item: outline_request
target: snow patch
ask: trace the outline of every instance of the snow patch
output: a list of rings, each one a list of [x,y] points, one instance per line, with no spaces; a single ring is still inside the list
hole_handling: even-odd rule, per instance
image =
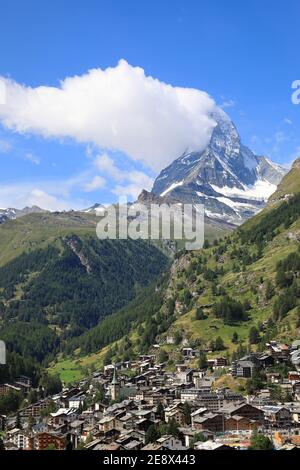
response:
[[[160,194],[161,197],[165,196],[165,195],[174,189],[179,186],[182,186],[184,182],[182,181],[179,182],[173,183],[172,182],[171,186],[164,191]]]
[[[216,197],[215,199],[224,204],[235,210],[242,209],[248,209],[253,211],[255,206],[245,203],[232,201],[231,199],[224,197]]]
[[[216,192],[220,193],[226,197],[241,197],[245,199],[250,199],[262,201],[267,201],[270,196],[276,191],[277,187],[276,185],[268,182],[264,180],[257,180],[255,184],[250,186],[244,186],[244,190],[239,189],[235,187],[234,188],[226,187],[228,186],[221,187],[211,184],[211,186]]]

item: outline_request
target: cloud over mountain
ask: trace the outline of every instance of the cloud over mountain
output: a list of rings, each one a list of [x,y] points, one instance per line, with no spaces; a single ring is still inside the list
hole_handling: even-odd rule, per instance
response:
[[[0,103],[0,122],[9,129],[21,133],[32,133],[46,137],[61,138],[72,138],[81,143],[92,143],[101,149],[118,150],[128,155],[131,159],[141,162],[156,171],[160,170],[187,149],[201,151],[208,145],[215,123],[210,116],[215,107],[213,99],[205,92],[189,88],[174,87],[145,74],[143,68],[130,66],[125,60],[120,60],[117,66],[104,69],[92,69],[84,75],[65,78],[58,87],[42,86],[32,88],[5,78],[0,78],[1,90],[5,89],[5,100]]]

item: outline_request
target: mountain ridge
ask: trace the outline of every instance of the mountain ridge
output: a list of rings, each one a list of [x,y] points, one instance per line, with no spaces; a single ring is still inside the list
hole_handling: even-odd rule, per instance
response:
[[[171,198],[183,203],[204,204],[207,216],[239,225],[245,220],[251,217],[265,206],[268,198],[275,190],[287,170],[263,156],[255,155],[250,149],[243,145],[235,125],[224,111],[219,110],[212,115],[217,124],[212,133],[210,143],[204,151],[185,153],[164,169],[156,179],[151,192],[157,196]]]
[[[9,220],[14,220],[20,217],[33,213],[42,213],[47,212],[47,211],[35,205],[34,204],[31,208],[27,206],[22,209],[8,208],[1,208],[0,211],[0,224],[5,222]]]
[[[289,197],[300,192],[300,157],[293,162],[290,172],[287,173],[279,184],[276,191],[271,196],[269,200],[271,202],[275,202]]]

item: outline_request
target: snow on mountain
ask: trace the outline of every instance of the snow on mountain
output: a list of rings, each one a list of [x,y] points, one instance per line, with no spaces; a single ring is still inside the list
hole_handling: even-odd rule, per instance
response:
[[[83,209],[82,212],[87,213],[93,214],[97,216],[102,216],[104,213],[107,206],[107,204],[95,203],[94,205],[86,209]]]
[[[250,149],[243,145],[235,125],[224,111],[217,108],[212,115],[216,123],[209,144],[205,150],[200,152],[186,152],[161,172],[154,183],[152,191],[154,195],[185,203],[204,204],[207,217],[213,218],[238,225],[248,218],[252,216],[264,207],[269,197],[276,189],[287,170],[263,156],[255,155]]]
[[[5,209],[3,208],[0,209],[0,224],[5,222],[9,220],[13,220],[28,214],[33,213],[39,213],[44,212],[46,211],[37,206],[33,206],[31,207],[26,207],[22,209],[8,208]]]
[[[161,197],[165,196],[165,195],[177,187],[182,185],[183,183],[183,181],[179,181],[181,182],[172,183],[171,186],[164,191],[160,194]]]

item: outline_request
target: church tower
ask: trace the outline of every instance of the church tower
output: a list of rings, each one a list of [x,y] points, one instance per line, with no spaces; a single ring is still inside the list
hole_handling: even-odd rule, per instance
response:
[[[111,397],[112,401],[115,401],[119,399],[120,395],[120,384],[117,377],[117,372],[115,367],[114,370],[113,377],[110,388],[111,393]]]

